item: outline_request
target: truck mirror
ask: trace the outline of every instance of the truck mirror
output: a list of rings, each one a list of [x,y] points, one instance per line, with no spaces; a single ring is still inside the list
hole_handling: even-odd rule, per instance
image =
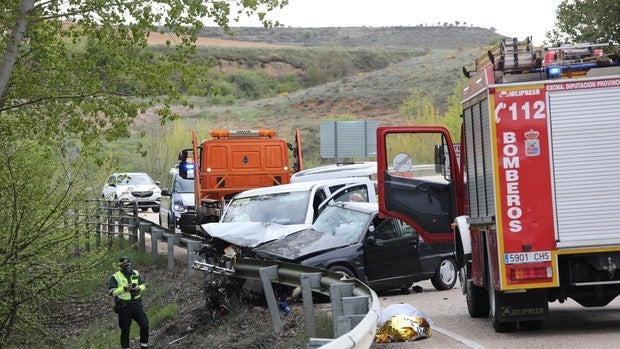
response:
[[[194,169],[195,165],[192,158],[188,156],[188,150],[184,150],[179,153],[179,159],[180,161],[178,166],[179,176],[185,179],[194,179]]]
[[[436,144],[434,148],[434,154],[435,172],[438,173],[442,173],[445,164],[445,160],[444,145],[440,144]]]
[[[179,153],[178,158],[180,162],[186,162],[188,157],[188,152],[187,150],[183,150]]]

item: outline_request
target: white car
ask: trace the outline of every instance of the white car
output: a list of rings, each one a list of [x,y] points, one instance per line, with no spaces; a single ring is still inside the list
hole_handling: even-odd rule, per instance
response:
[[[302,182],[252,189],[236,194],[226,207],[218,223],[209,223],[201,225],[203,235],[208,237],[217,238],[239,246],[248,247],[255,247],[265,242],[273,240],[308,227],[313,223],[323,206],[330,202],[351,201],[358,201],[377,202],[374,182],[367,178],[359,177],[350,177],[316,181]]]
[[[151,208],[153,212],[159,212],[161,200],[161,191],[159,187],[159,182],[154,181],[147,173],[114,173],[108,179],[102,190],[102,199],[107,200],[116,201],[127,205],[136,202],[141,210],[145,211]]]

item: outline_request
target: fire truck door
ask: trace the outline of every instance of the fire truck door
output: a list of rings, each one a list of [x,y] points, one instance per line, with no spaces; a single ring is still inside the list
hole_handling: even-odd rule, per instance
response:
[[[402,128],[396,131],[392,131],[388,128],[379,128],[377,141],[378,153],[378,166],[380,213],[384,216],[389,216],[401,219],[413,227],[426,240],[430,242],[448,241],[452,239],[451,224],[456,214],[455,191],[449,158],[455,159],[454,154],[450,155],[447,149],[453,149],[451,141],[443,132],[432,132],[428,129],[424,129],[420,132],[411,132],[411,128]]]

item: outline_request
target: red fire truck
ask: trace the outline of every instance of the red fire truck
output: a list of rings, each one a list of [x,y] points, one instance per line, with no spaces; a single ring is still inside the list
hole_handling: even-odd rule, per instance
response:
[[[533,50],[529,37],[526,41],[506,40],[476,60],[476,71],[463,70],[469,78],[462,91],[462,127],[459,144],[454,143],[448,129],[441,127],[379,127],[377,133],[380,213],[407,221],[427,241],[454,241],[462,288],[471,318],[490,317],[497,332],[543,328],[550,302],[563,302],[569,297],[585,307],[604,307],[620,293],[620,152],[616,151],[620,129],[620,69],[618,53],[593,55],[598,45],[584,44],[553,49],[555,59],[540,59],[543,55]]]

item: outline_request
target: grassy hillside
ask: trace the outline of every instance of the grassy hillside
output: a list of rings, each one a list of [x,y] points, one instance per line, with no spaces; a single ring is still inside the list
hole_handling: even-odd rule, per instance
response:
[[[334,45],[349,48],[368,48],[405,50],[411,48],[422,48],[435,49],[486,45],[497,40],[499,34],[487,29],[477,27],[455,26],[418,26],[412,27],[401,26],[397,27],[340,27],[318,28],[300,28],[282,27],[270,29],[251,27],[241,27],[233,28],[233,36],[229,35],[216,26],[203,29],[200,36],[244,41],[297,46],[321,46]]]
[[[298,127],[303,130],[304,154],[308,166],[330,162],[334,159],[320,159],[318,130],[321,122],[339,119],[376,120],[382,125],[405,125],[411,118],[399,112],[399,107],[413,92],[428,96],[440,114],[448,108],[447,98],[453,95],[456,87],[464,78],[461,70],[463,66],[472,68],[475,57],[484,52],[485,47],[498,41],[498,33],[482,28],[448,26],[442,27],[330,28],[279,28],[272,30],[260,28],[235,28],[232,37],[215,28],[206,28],[202,35],[227,43],[222,46],[201,46],[198,53],[205,59],[214,58],[213,72],[230,73],[240,69],[260,72],[264,78],[288,75],[296,81],[295,87],[281,92],[275,88],[268,97],[251,99],[234,97],[231,103],[214,104],[208,95],[194,97],[195,109],[178,111],[184,118],[175,125],[160,126],[153,115],[144,114],[135,125],[136,134],[146,131],[147,139],[142,141],[150,155],[140,159],[130,158],[124,166],[147,171],[159,179],[176,161],[176,153],[182,148],[190,145],[190,130],[197,130],[199,138],[207,138],[209,130],[220,128],[251,129],[261,127],[276,129],[282,137],[292,140],[293,130]],[[177,136],[172,143],[165,137],[174,130]]]

